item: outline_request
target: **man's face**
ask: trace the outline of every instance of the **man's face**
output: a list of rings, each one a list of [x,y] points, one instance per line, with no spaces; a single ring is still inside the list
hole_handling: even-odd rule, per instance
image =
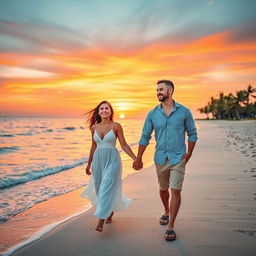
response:
[[[168,87],[167,86],[165,83],[161,83],[157,85],[157,89],[156,90],[158,99],[160,102],[164,102],[170,97],[170,93],[171,89]]]

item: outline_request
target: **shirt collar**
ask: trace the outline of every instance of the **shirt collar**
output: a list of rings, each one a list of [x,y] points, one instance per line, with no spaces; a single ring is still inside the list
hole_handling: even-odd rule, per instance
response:
[[[181,105],[177,102],[173,100],[174,102],[174,111],[177,107],[178,109]],[[158,106],[158,108],[159,110],[163,108],[162,107],[161,102]]]

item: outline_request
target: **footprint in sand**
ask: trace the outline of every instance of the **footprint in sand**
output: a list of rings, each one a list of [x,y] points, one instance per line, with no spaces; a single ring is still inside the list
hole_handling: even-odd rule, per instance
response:
[[[256,231],[255,230],[251,231],[245,230],[233,230],[234,232],[238,232],[244,234],[246,234],[250,236],[256,237]]]

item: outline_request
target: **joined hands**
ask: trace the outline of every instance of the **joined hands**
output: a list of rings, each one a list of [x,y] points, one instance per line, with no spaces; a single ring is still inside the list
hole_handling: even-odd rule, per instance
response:
[[[133,169],[136,170],[141,170],[143,168],[143,164],[142,159],[138,158],[134,160],[133,165]]]

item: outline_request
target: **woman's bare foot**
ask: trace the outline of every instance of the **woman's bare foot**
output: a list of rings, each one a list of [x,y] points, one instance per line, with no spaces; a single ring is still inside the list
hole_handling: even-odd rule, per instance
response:
[[[95,229],[96,231],[101,232],[103,231],[104,221],[104,219],[99,219],[97,227]]]
[[[111,223],[112,221],[112,217],[114,214],[113,210],[111,214],[106,220],[105,223]]]

